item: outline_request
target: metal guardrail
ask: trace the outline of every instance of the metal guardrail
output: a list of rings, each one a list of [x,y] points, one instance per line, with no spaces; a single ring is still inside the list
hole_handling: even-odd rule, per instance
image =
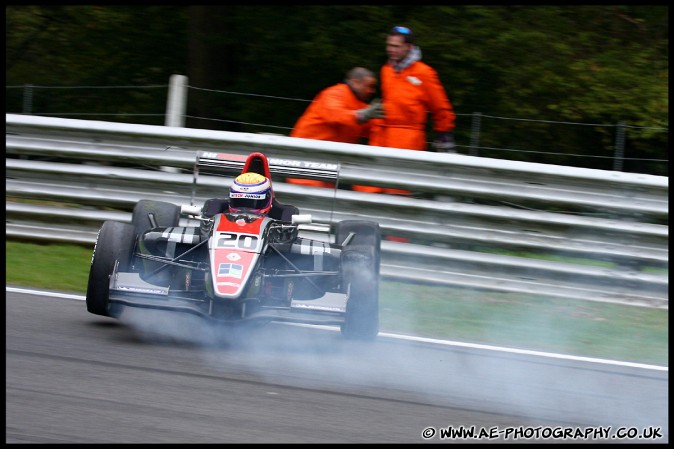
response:
[[[259,150],[271,157],[339,163],[341,189],[333,190],[298,186],[275,179],[275,192],[283,202],[296,204],[303,213],[311,213],[316,222],[328,225],[350,217],[378,220],[385,236],[404,237],[410,243],[382,242],[382,276],[401,280],[428,282],[464,287],[668,308],[668,177],[489,159],[456,154],[441,154],[301,139],[282,136],[52,118],[6,114],[6,237],[93,243],[98,227],[106,219],[129,221],[132,206],[142,198],[199,205],[206,199],[226,195],[228,182],[222,178],[192,175],[198,151],[215,151],[244,155]],[[371,194],[348,190],[348,184],[371,184],[411,190],[415,197]]]

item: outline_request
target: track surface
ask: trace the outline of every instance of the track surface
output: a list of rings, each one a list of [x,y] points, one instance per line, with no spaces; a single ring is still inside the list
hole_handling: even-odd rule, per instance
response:
[[[6,292],[6,443],[352,443],[501,442],[508,426],[531,432],[560,427],[572,430],[610,426],[611,437],[621,426],[641,432],[658,429],[663,438],[645,441],[668,442],[668,371],[661,371],[451,347],[383,338],[369,345],[343,341],[338,331],[274,324],[236,340],[194,318],[155,312],[125,313],[119,321],[88,314],[82,301]],[[462,426],[501,430],[500,439],[464,440],[422,439],[422,430]],[[532,442],[536,439],[514,440],[512,431],[508,442]]]

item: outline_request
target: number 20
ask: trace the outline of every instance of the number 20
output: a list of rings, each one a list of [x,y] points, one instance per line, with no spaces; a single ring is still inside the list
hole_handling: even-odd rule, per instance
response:
[[[243,234],[225,233],[221,233],[217,241],[217,247],[234,248],[244,249],[251,250],[257,248],[258,244],[258,236],[252,235]]]

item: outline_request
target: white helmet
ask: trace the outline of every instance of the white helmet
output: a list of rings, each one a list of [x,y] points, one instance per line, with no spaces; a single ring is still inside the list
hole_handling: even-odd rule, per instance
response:
[[[251,172],[245,172],[236,177],[230,189],[229,200],[229,212],[250,212],[262,215],[266,215],[271,208],[272,202],[272,197],[271,184],[268,178],[257,173]]]

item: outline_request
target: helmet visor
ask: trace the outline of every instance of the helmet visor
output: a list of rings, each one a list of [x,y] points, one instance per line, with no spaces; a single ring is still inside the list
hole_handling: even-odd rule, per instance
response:
[[[238,192],[230,192],[230,209],[235,212],[246,210],[250,210],[254,212],[258,212],[267,208],[270,202],[270,192],[262,193]]]

